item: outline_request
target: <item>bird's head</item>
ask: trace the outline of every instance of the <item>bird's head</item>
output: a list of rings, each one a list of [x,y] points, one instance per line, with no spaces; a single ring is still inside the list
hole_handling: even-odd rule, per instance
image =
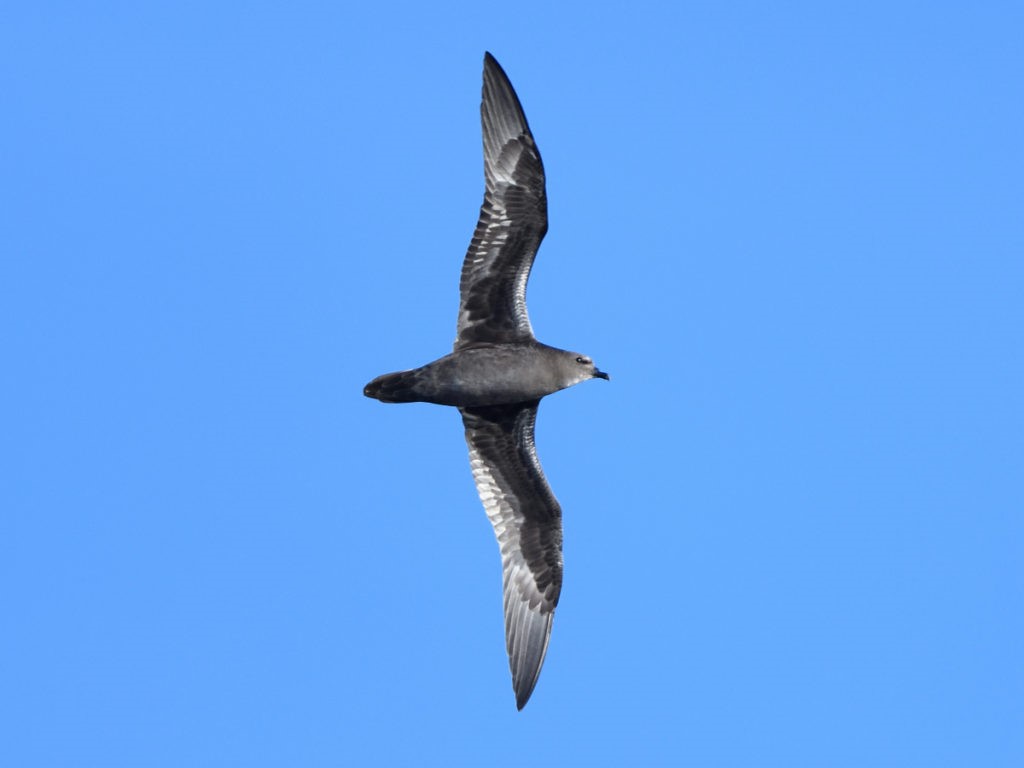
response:
[[[573,352],[566,352],[566,358],[574,383],[578,383],[593,378],[600,378],[606,380],[610,380],[609,374],[599,370],[595,365],[592,359],[588,356]]]

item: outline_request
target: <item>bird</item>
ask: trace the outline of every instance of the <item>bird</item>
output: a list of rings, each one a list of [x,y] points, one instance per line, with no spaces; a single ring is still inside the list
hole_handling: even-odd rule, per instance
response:
[[[475,486],[499,544],[503,574],[503,599],[506,645],[517,709],[522,710],[535,688],[548,649],[554,612],[559,600],[563,575],[561,508],[543,473],[535,448],[535,422],[541,398],[589,379],[610,379],[588,356],[537,342],[527,313],[526,288],[534,259],[548,226],[545,174],[541,158],[518,97],[505,71],[488,51],[484,57],[481,111],[485,181],[485,194],[476,226],[462,266],[456,337],[451,353],[418,368],[378,376],[364,387],[364,395],[386,403],[425,402],[457,407],[461,413]]]

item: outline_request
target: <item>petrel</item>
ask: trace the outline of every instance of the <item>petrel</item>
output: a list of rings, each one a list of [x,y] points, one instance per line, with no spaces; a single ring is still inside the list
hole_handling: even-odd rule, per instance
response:
[[[427,402],[458,407],[462,416],[472,471],[481,502],[493,526],[502,557],[506,643],[517,707],[523,709],[536,684],[547,650],[563,575],[561,509],[546,480],[535,450],[534,427],[540,398],[592,378],[610,379],[585,355],[548,346],[535,340],[525,304],[526,286],[535,255],[548,227],[545,178],[541,159],[517,96],[505,72],[491,54],[485,52],[481,112],[484,154],[485,192],[477,225],[462,266],[457,334],[452,353],[419,368],[379,376],[364,387],[364,395],[385,402]]]

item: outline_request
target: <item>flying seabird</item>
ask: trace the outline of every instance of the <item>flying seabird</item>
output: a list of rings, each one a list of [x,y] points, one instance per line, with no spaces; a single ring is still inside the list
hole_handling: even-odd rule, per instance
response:
[[[494,528],[502,556],[506,643],[517,706],[521,711],[535,687],[549,643],[553,614],[560,595],[563,571],[561,509],[544,476],[535,450],[534,427],[540,398],[591,378],[610,379],[585,355],[544,345],[535,339],[525,304],[526,286],[534,258],[548,227],[543,164],[516,94],[500,64],[487,52],[484,61],[481,115],[484,151],[485,193],[479,219],[462,267],[457,335],[452,353],[421,367],[377,377],[364,387],[364,395],[385,402],[427,402],[458,407],[462,416],[472,471],[480,499]]]

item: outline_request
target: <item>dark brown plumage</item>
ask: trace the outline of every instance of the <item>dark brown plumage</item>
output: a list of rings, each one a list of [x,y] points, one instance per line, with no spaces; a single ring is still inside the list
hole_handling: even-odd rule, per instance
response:
[[[499,543],[502,558],[506,641],[517,706],[521,710],[534,690],[547,650],[554,612],[563,582],[561,509],[544,476],[534,446],[534,424],[541,397],[590,378],[608,378],[587,356],[543,345],[535,339],[526,308],[526,286],[536,252],[547,229],[547,208],[543,165],[516,94],[503,70],[490,54],[485,54],[481,113],[484,144],[485,194],[478,221],[462,267],[456,341],[452,353],[419,368],[379,376],[365,386],[363,394],[386,402],[429,402],[458,407],[462,415],[475,484]]]

